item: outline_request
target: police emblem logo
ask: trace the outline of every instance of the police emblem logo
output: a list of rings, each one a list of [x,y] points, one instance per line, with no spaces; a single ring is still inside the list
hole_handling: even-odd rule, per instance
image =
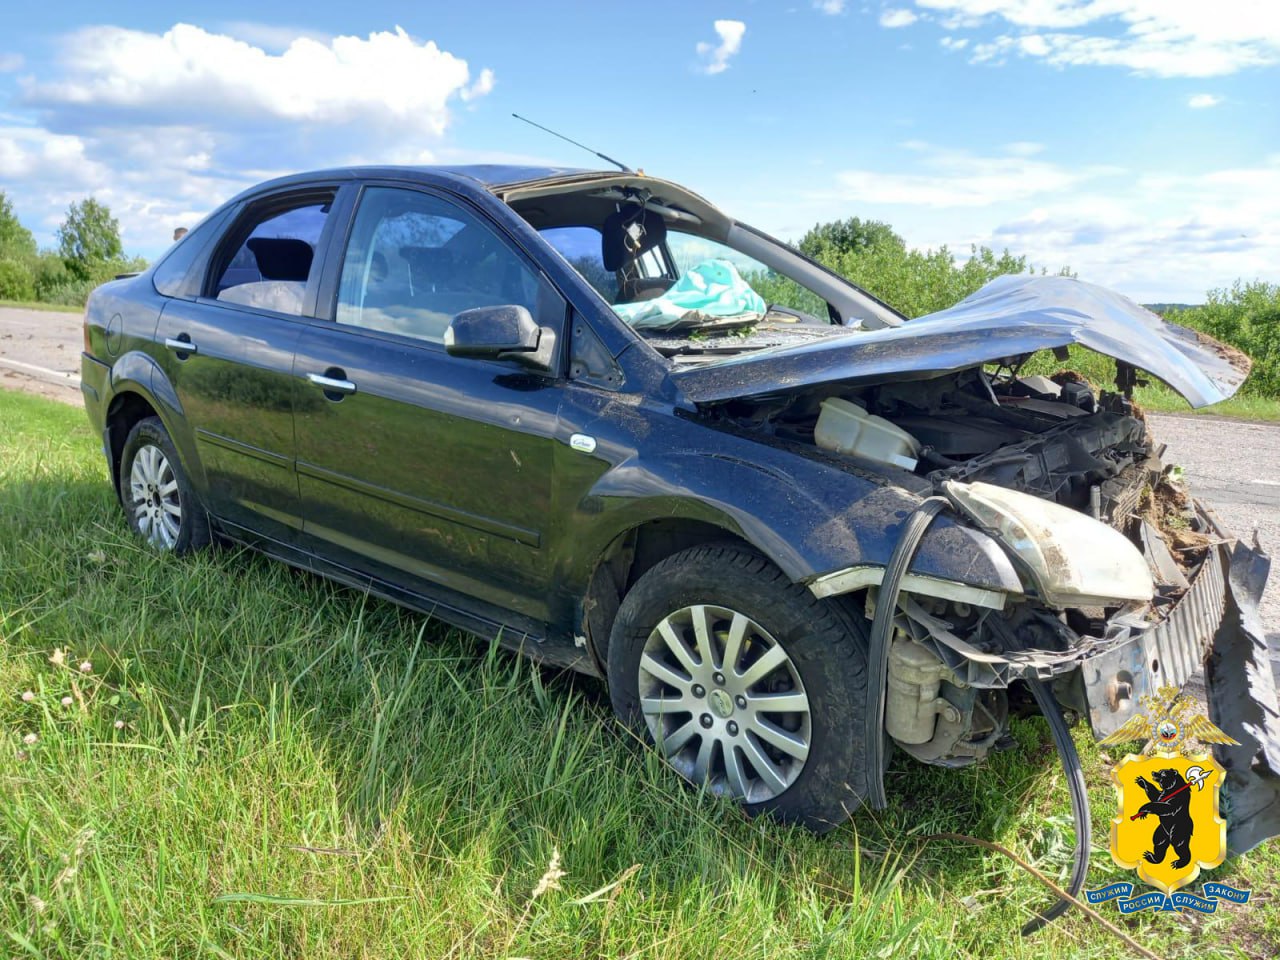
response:
[[[1137,870],[1140,879],[1168,894],[1197,880],[1201,869],[1221,865],[1226,855],[1226,821],[1219,816],[1219,792],[1225,772],[1208,753],[1185,756],[1162,750],[1148,757],[1129,755],[1110,772],[1119,792],[1119,813],[1111,822],[1111,853],[1118,866]]]
[[[1176,688],[1162,687],[1154,695],[1141,698],[1147,714],[1135,716],[1114,733],[1099,742],[1105,747],[1145,739],[1142,754],[1129,754],[1110,770],[1118,795],[1118,810],[1111,827],[1111,851],[1114,862],[1122,868],[1136,870],[1140,879],[1163,892],[1119,901],[1123,912],[1150,907],[1165,909],[1188,906],[1203,910],[1208,901],[1191,894],[1172,894],[1197,880],[1201,870],[1219,866],[1226,857],[1226,822],[1220,814],[1220,792],[1226,773],[1209,752],[1206,745],[1238,743],[1208,720],[1195,700],[1182,696]],[[1132,884],[1117,884],[1103,891],[1091,891],[1089,899],[1095,902],[1132,895]],[[1213,899],[1222,896],[1246,903],[1248,894],[1220,884],[1208,884],[1215,889]],[[1244,900],[1217,891],[1244,895]]]

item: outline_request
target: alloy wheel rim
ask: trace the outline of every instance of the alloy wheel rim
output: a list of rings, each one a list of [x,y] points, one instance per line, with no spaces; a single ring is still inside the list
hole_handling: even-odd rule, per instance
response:
[[[803,770],[813,740],[809,701],[795,664],[779,642],[749,616],[725,607],[699,604],[682,608],[663,618],[649,636],[639,663],[639,701],[648,729],[669,763],[687,780],[743,802],[758,803],[775,798],[791,786]]]
[[[135,454],[130,472],[130,505],[140,533],[151,544],[162,549],[173,549],[181,531],[182,511],[176,476],[170,463],[162,450],[153,444],[145,444]]]

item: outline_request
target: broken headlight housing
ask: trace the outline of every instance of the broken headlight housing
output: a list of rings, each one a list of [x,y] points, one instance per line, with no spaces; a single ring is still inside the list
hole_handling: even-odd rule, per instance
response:
[[[1121,532],[1074,510],[1030,495],[985,483],[968,484],[952,481],[942,485],[953,503],[986,531],[995,536],[1022,566],[1045,603],[1054,608],[1108,606],[1152,600],[1154,586],[1148,564],[1138,549]]]

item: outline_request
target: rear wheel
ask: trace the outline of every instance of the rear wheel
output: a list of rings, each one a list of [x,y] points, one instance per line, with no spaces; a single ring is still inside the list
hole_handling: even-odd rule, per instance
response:
[[[210,542],[208,518],[193,490],[170,437],[158,417],[148,417],[136,423],[126,439],[122,453],[120,472],[120,496],[129,526],[156,549],[180,554],[200,549]]]
[[[822,833],[845,820],[866,795],[862,735],[865,706],[866,621],[836,602],[817,599],[754,551],[734,544],[694,547],[664,560],[643,575],[623,600],[611,634],[607,664],[612,702],[621,718],[653,740],[668,762],[686,780],[738,801],[752,815],[766,812]]]

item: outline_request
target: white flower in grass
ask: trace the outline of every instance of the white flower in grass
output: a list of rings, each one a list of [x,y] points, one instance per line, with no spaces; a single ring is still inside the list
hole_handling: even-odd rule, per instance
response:
[[[23,743],[30,746],[36,744],[39,740],[37,733],[28,733],[23,738]]]
[[[125,725],[125,721],[117,719],[114,723],[114,727],[116,730],[120,730],[124,729]]]
[[[561,867],[560,853],[557,847],[553,847],[553,852],[547,870],[532,891],[531,900],[535,900],[550,891],[561,889],[559,881],[568,874]]]
[[[34,692],[30,690],[25,690],[21,695],[21,701],[29,703],[35,700],[35,696]]]
[[[93,667],[91,661],[85,660],[79,666],[79,670],[81,673],[88,674],[92,672]]]
[[[71,706],[75,702],[71,696],[63,696],[60,701],[62,706],[67,707]]]

